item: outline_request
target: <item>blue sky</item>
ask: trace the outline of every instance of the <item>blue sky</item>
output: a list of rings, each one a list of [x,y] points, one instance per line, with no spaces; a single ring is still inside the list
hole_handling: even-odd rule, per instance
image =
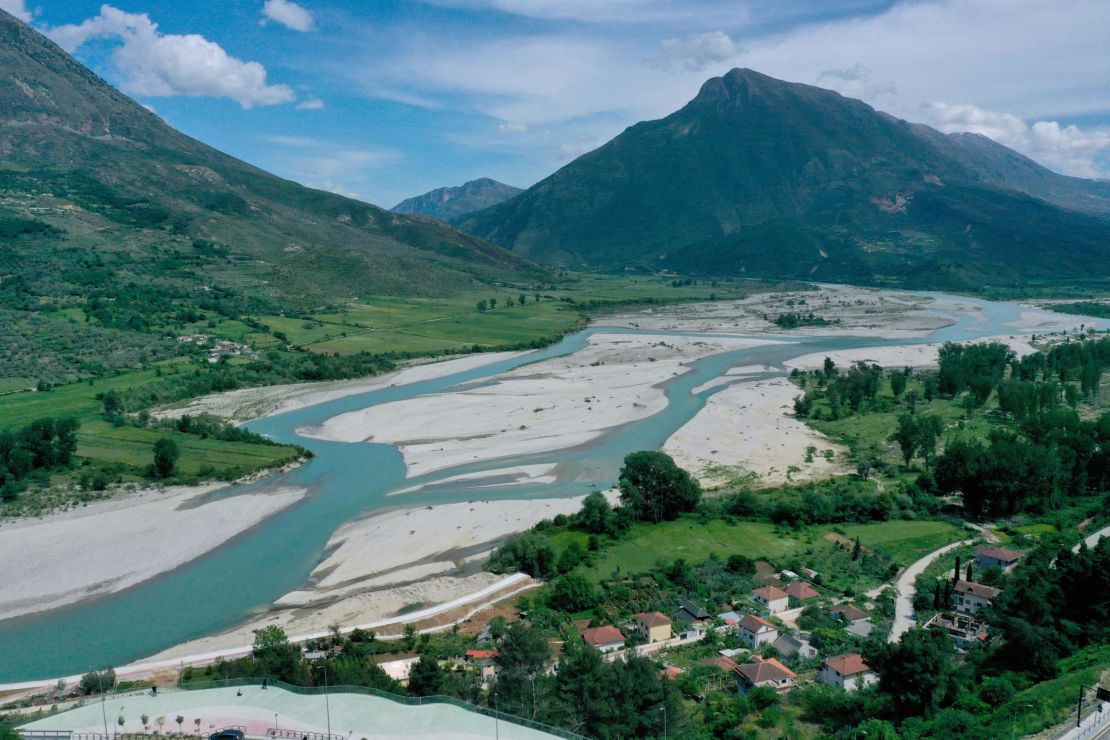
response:
[[[831,87],[894,114],[949,130],[977,130],[1061,172],[1089,177],[1110,177],[1110,2],[1099,0],[920,0],[912,3],[883,0],[731,0],[114,0],[108,4],[84,0],[0,0],[0,6],[27,20],[111,82],[190,135],[279,175],[386,206],[411,195],[485,175],[526,187],[639,120],[664,116],[694,96],[703,80],[742,65],[783,79]]]

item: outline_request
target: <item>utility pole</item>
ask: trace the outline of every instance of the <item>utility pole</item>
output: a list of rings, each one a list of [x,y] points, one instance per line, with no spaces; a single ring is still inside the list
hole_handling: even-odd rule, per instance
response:
[[[98,671],[97,673],[99,686],[101,697],[102,716],[105,734],[105,740],[108,740],[108,726],[106,714],[106,696],[103,684],[103,673]]]

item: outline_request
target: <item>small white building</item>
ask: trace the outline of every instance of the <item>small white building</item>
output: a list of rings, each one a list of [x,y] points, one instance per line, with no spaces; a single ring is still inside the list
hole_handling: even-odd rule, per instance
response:
[[[773,586],[765,586],[752,591],[750,596],[751,600],[762,606],[771,614],[776,614],[785,611],[789,608],[789,595],[785,591]]]
[[[961,581],[956,582],[954,589],[954,603],[957,611],[966,614],[975,615],[991,606],[994,599],[1001,593],[1000,589],[970,581]]]
[[[859,654],[851,653],[843,655],[825,658],[816,680],[821,683],[843,689],[850,692],[873,683],[878,680],[877,674],[864,662]]]
[[[774,642],[778,637],[778,630],[774,625],[754,615],[745,615],[737,625],[737,634],[752,650],[758,650],[762,645]]]

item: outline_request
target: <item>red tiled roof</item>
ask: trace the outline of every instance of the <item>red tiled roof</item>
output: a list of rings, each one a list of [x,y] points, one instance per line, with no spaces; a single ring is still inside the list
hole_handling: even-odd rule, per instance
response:
[[[664,678],[673,680],[685,672],[682,668],[675,666],[670,666],[660,671],[660,676]]]
[[[752,591],[752,596],[757,596],[768,602],[787,598],[787,593],[773,586],[763,586]]]
[[[495,650],[472,649],[465,652],[466,657],[478,660],[491,659],[499,656],[499,652]]]
[[[776,659],[755,656],[748,662],[739,666],[735,669],[746,678],[750,684],[757,686],[762,683],[772,681],[777,681],[787,678],[795,680],[797,675]]]
[[[591,628],[587,629],[582,632],[582,636],[586,643],[594,647],[620,642],[624,642],[625,639],[622,633],[616,628],[612,626],[602,626],[604,627]]]
[[[954,589],[956,593],[963,594],[968,594],[990,600],[1002,593],[1000,589],[985,585],[969,581],[958,581]]]
[[[659,626],[669,626],[673,623],[669,618],[660,612],[655,611],[653,612],[644,612],[634,615],[634,618],[646,627],[651,628]]]
[[[986,546],[981,546],[977,548],[978,555],[984,556],[1005,562],[1012,562],[1021,557],[1024,553],[1012,549]]]
[[[803,601],[821,596],[808,582],[795,582],[787,585],[785,591],[789,596]]]
[[[776,629],[774,625],[754,615],[746,615],[739,621],[739,627],[743,628],[753,633],[757,633],[765,628]]]
[[[851,676],[867,672],[871,670],[867,664],[863,662],[862,657],[858,654],[850,653],[843,655],[825,658],[824,664],[843,676]]]

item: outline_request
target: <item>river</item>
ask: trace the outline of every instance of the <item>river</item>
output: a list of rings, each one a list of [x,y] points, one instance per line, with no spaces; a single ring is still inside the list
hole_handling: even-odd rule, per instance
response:
[[[306,498],[217,549],[177,569],[123,591],[56,610],[0,622],[0,681],[18,681],[78,673],[134,661],[185,641],[224,630],[269,607],[279,597],[302,586],[325,555],[325,545],[337,527],[365,513],[397,504],[386,495],[397,489],[479,470],[539,463],[562,463],[563,478],[553,483],[521,485],[476,491],[474,480],[429,486],[404,496],[408,506],[483,498],[518,499],[578,495],[613,484],[624,455],[635,450],[657,449],[703,407],[707,398],[725,386],[717,386],[695,393],[691,390],[740,366],[765,365],[780,369],[784,361],[803,354],[886,344],[912,344],[1022,333],[1012,322],[1033,308],[960,298],[981,310],[947,316],[955,323],[917,339],[886,340],[852,336],[787,338],[787,342],[719,353],[692,363],[691,370],[666,382],[667,405],[661,412],[610,431],[586,447],[510,458],[457,467],[408,480],[400,452],[390,445],[337,443],[302,437],[295,430],[318,424],[341,413],[487,381],[513,368],[581,350],[592,333],[697,334],[591,327],[542,350],[445,377],[376,390],[261,419],[246,425],[253,431],[312,449],[316,458],[293,471],[250,484],[229,487],[211,495],[228,496],[284,486],[307,487]],[[1088,326],[1110,329],[1110,321],[1083,319]]]

